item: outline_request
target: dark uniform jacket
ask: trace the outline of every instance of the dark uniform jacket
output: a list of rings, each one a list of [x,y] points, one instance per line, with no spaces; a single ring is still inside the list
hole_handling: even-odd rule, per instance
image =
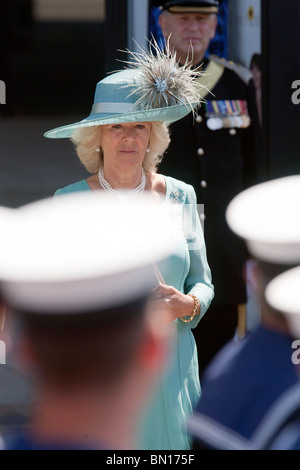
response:
[[[210,424],[216,429],[223,429],[228,438],[234,433],[238,436],[261,445],[266,445],[266,440],[258,437],[258,428],[262,429],[262,422],[269,416],[272,408],[273,418],[277,415],[282,418],[289,415],[287,408],[281,416],[279,406],[274,406],[285,393],[299,383],[299,378],[296,367],[292,361],[292,348],[293,338],[287,335],[258,326],[256,330],[250,333],[248,337],[239,342],[233,341],[225,346],[212,362],[206,371],[202,381],[202,395],[196,408],[193,418],[193,436],[203,447],[212,446]],[[266,430],[269,437],[275,430],[275,421],[271,421]],[[220,441],[215,440],[215,447],[222,445]],[[200,426],[197,431],[197,422]],[[297,394],[299,398],[299,385]],[[298,397],[298,410],[300,401]],[[205,422],[205,426],[200,425]]]
[[[202,103],[196,119],[191,114],[171,125],[171,142],[159,168],[159,172],[182,180],[192,185],[196,192],[198,204],[204,204],[204,213],[199,216],[204,219],[204,231],[206,243],[208,260],[212,273],[212,277],[215,288],[215,294],[214,305],[224,305],[246,303],[246,290],[243,271],[247,253],[243,242],[233,234],[226,223],[225,214],[227,206],[233,197],[246,187],[256,182],[255,121],[255,98],[253,82],[245,83],[249,78],[249,70],[245,81],[241,78],[230,63],[224,61],[222,74],[211,91],[204,99],[208,102],[215,100],[241,100],[247,103],[249,114],[252,120],[251,125],[247,128],[228,128],[217,130],[210,130],[207,126],[206,106]],[[204,63],[204,69],[209,71],[209,60]]]

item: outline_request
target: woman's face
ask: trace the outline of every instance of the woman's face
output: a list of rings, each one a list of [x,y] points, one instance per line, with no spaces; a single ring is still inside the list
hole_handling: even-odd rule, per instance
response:
[[[101,146],[103,150],[105,165],[112,165],[122,167],[126,172],[126,167],[129,168],[138,165],[142,165],[149,144],[151,129],[151,122],[135,122],[133,123],[126,123],[103,125],[101,135]]]

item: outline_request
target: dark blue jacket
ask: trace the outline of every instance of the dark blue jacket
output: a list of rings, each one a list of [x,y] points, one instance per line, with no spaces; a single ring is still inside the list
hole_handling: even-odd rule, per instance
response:
[[[198,404],[196,411],[246,438],[251,438],[255,432],[268,411],[280,396],[291,387],[299,382],[296,368],[292,361],[292,347],[293,339],[277,332],[266,329],[260,326],[245,339],[237,343],[232,343],[223,349],[209,367],[202,380],[202,395]]]

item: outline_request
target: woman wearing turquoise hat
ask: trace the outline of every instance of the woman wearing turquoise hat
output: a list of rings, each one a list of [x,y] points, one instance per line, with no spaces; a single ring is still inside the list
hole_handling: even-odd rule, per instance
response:
[[[170,140],[168,124],[180,119],[190,112],[194,112],[201,99],[201,90],[197,84],[196,79],[200,72],[191,69],[190,65],[179,66],[174,56],[169,51],[161,52],[156,45],[156,54],[143,51],[130,53],[133,59],[124,70],[110,74],[97,84],[94,103],[90,115],[82,121],[48,131],[45,136],[49,138],[70,138],[74,144],[79,158],[92,176],[57,190],[55,196],[78,191],[102,190],[116,196],[116,202],[122,198],[136,197],[146,190],[163,203],[172,203],[172,207],[181,208],[184,219],[182,239],[172,266],[161,265],[154,266],[158,279],[158,286],[154,293],[154,301],[158,308],[164,307],[166,322],[174,322],[178,331],[167,371],[162,369],[159,385],[152,404],[145,412],[140,434],[140,450],[189,450],[190,439],[186,429],[186,419],[198,402],[201,392],[198,370],[198,360],[196,347],[192,331],[207,311],[214,295],[210,269],[207,261],[204,237],[197,209],[195,193],[193,187],[173,178],[158,173],[157,169]]]

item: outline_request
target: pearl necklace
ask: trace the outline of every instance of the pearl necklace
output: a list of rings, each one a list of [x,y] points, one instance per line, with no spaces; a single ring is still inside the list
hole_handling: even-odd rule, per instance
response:
[[[135,194],[143,192],[145,188],[146,184],[146,177],[145,172],[143,168],[142,169],[141,179],[139,185],[135,188],[129,191],[118,189],[114,189],[110,184],[105,178],[104,175],[103,168],[101,168],[98,173],[99,180],[100,184],[105,191],[114,194],[115,196],[119,196],[126,191],[128,196],[135,195]]]

